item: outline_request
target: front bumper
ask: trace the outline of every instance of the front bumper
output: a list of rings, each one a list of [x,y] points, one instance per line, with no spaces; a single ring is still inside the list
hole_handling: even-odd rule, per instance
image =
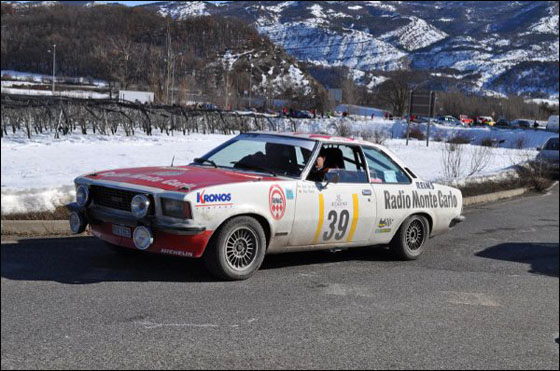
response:
[[[97,206],[81,207],[76,202],[66,205],[71,212],[75,212],[83,216],[88,223],[94,225],[106,222],[134,228],[140,225],[148,227],[155,231],[160,231],[173,234],[182,235],[194,235],[202,233],[207,230],[205,226],[194,226],[190,224],[178,222],[167,222],[159,220],[153,216],[149,216],[141,219],[137,219],[131,215],[127,215],[119,212]]]
[[[132,238],[115,235],[113,229],[114,225],[129,227],[132,231],[139,226],[149,227],[153,234],[153,243],[144,251],[177,256],[198,258],[202,256],[211,237],[213,232],[202,226],[194,226],[186,223],[168,222],[159,220],[153,216],[141,219],[137,219],[130,215],[93,205],[88,207],[80,207],[75,202],[66,206],[72,212],[77,213],[84,221],[82,232],[89,223],[93,235],[108,243],[131,249],[137,249]]]

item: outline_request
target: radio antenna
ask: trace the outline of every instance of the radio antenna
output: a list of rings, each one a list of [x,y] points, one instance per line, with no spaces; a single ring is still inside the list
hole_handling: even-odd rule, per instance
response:
[[[175,155],[174,155],[171,162],[171,167],[173,167]]]

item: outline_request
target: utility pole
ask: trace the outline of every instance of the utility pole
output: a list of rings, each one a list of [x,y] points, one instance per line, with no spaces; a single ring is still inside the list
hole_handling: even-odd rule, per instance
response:
[[[252,89],[252,71],[253,65],[251,62],[250,69],[250,81],[249,98],[249,108],[251,108]]]
[[[225,79],[225,110],[228,110],[228,98],[229,94],[228,89],[229,82],[228,80],[229,70],[230,69],[226,68]]]
[[[173,106],[175,102],[174,98],[175,84],[175,65],[176,59],[174,56],[173,60],[172,71],[172,78],[171,97],[171,103]]]
[[[168,105],[170,100],[169,91],[169,84],[171,76],[171,58],[172,56],[171,43],[170,24],[168,20],[167,27],[166,44],[167,52],[167,56],[166,77],[166,98]]]
[[[52,93],[54,96],[55,92],[55,74],[56,56],[56,44],[53,44],[53,61],[52,66],[53,64],[52,71]]]

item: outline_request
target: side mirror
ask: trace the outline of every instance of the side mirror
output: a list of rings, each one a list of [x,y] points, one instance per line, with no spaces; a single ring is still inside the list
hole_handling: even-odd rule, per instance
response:
[[[336,184],[339,182],[340,178],[338,172],[328,172],[325,174],[325,178],[326,182],[325,187],[329,184],[332,183]]]
[[[537,147],[537,151],[542,151],[542,148],[541,147]]]

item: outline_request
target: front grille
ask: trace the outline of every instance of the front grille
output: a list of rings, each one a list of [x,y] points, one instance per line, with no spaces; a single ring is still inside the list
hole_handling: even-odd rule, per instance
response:
[[[90,192],[93,202],[97,205],[105,207],[124,211],[131,212],[131,202],[134,196],[138,194],[146,194],[141,192],[117,189],[101,186],[92,185],[90,188]],[[150,200],[150,208],[148,215],[153,215],[153,197],[149,196]]]

